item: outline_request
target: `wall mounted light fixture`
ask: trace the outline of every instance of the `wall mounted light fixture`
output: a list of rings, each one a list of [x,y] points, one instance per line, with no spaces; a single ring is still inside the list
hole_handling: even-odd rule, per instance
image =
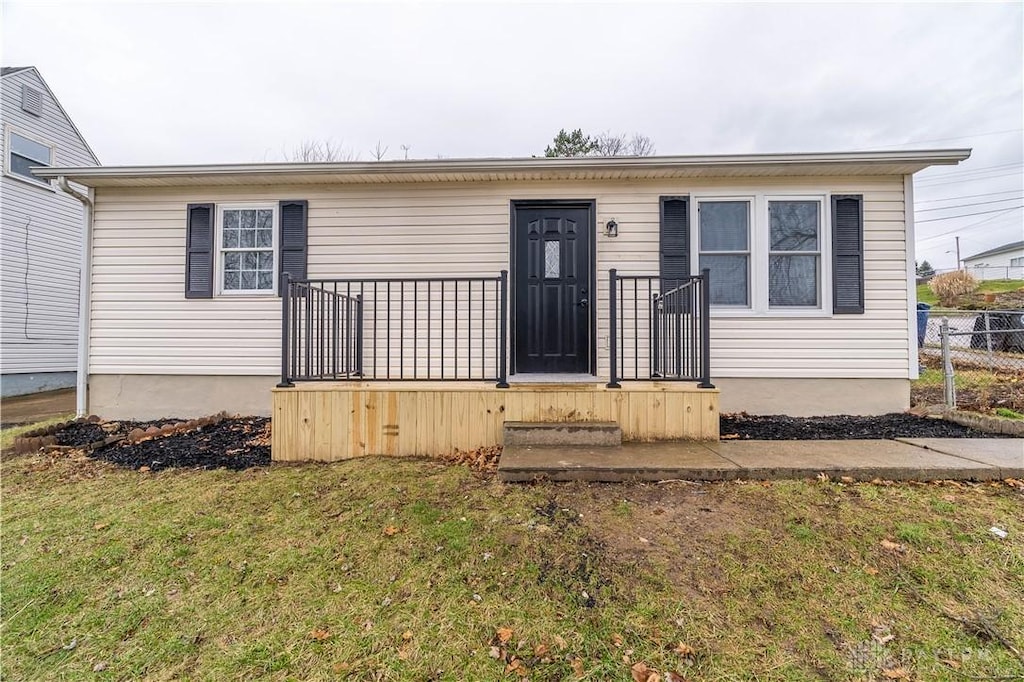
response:
[[[613,238],[618,236],[618,223],[613,219],[607,222],[605,226],[605,235],[608,237]]]

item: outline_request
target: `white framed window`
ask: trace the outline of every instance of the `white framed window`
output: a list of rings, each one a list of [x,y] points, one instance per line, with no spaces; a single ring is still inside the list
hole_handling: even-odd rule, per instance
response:
[[[767,200],[768,211],[768,308],[820,308],[822,296],[821,278],[822,268],[821,256],[822,244],[822,201],[813,199],[785,200]]]
[[[217,293],[221,295],[275,295],[277,287],[277,231],[278,215],[277,206],[273,204],[229,204],[217,206]]]
[[[710,302],[719,316],[781,316],[790,317],[831,315],[831,231],[829,227],[829,206],[826,193],[772,194],[755,190],[747,196],[705,194],[692,197],[691,224],[696,226],[691,237],[691,249],[699,256],[694,260],[694,275],[704,268],[711,270]]]
[[[1024,257],[1015,257],[1010,259],[1010,267],[1020,267],[1024,266]]]
[[[49,183],[33,175],[30,168],[34,166],[53,166],[54,152],[54,146],[38,138],[17,130],[9,126],[5,126],[5,148],[4,170],[5,174],[11,177],[47,188],[52,188]]]
[[[710,303],[715,306],[747,308],[751,307],[751,213],[752,201],[748,199],[722,199],[697,200],[697,209],[699,269],[709,268],[712,272],[710,292]]]

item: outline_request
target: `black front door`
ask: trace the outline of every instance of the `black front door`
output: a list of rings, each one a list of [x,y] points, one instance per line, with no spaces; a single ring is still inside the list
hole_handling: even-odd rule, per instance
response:
[[[592,204],[545,205],[523,202],[514,207],[515,373],[591,373],[591,324],[593,305],[591,248]]]

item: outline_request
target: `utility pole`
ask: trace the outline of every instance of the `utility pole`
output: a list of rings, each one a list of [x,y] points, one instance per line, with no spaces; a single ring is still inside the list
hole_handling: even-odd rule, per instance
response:
[[[955,239],[956,247],[957,271],[962,269],[961,265],[960,250],[960,237],[956,235]]]

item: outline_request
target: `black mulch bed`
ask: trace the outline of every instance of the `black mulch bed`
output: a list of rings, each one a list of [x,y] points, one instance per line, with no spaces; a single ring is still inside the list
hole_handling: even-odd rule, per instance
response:
[[[136,428],[144,429],[153,425],[159,426],[169,421],[174,422],[180,420],[172,419],[165,419],[151,422],[123,421],[94,423],[90,422],[72,423],[55,433],[58,445],[78,447],[88,445],[114,435],[124,435]]]
[[[269,418],[246,417],[229,419],[185,433],[150,439],[135,443],[118,443],[101,448],[91,453],[91,457],[135,469],[146,467],[153,471],[170,468],[226,469],[239,470],[271,464],[270,447],[265,428],[270,422]],[[129,429],[142,424],[131,423]]]
[[[721,415],[720,420],[720,432],[723,439],[733,438],[767,440],[836,440],[914,438],[997,438],[1006,436],[979,431],[940,419],[924,417],[903,413],[894,413],[880,416],[831,416],[800,418],[777,415],[760,416],[741,414]]]

